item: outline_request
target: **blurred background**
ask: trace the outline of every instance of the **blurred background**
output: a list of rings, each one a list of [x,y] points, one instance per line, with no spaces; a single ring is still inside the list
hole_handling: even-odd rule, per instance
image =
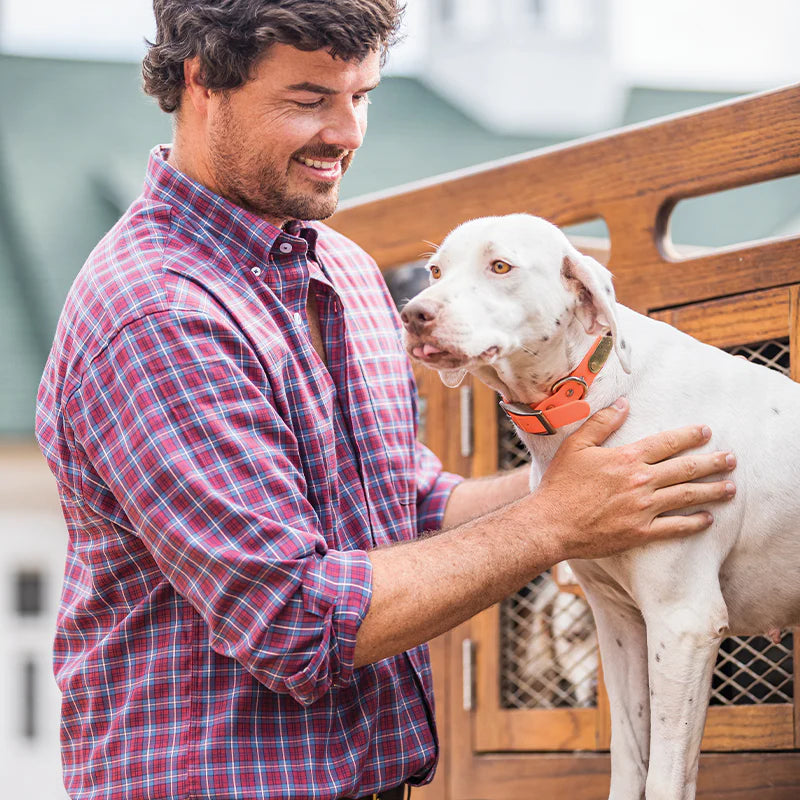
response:
[[[91,249],[140,191],[148,150],[171,139],[171,122],[141,90],[139,61],[155,29],[149,0],[0,0],[0,534],[0,782],[7,797],[63,800],[58,749],[58,694],[51,675],[50,653],[66,539],[53,483],[33,440],[35,392],[64,296]],[[390,57],[381,86],[373,93],[368,138],[344,180],[342,198],[347,199],[450,171],[797,81],[800,70],[796,34],[800,27],[800,4],[793,0],[649,0],[407,0],[406,37]],[[674,244],[713,247],[800,231],[800,182],[786,179],[681,202],[672,216],[671,235]],[[580,228],[582,233],[603,234],[603,222],[595,220]]]

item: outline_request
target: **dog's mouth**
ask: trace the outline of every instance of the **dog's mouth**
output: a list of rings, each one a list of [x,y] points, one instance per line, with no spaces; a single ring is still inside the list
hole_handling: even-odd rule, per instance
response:
[[[439,368],[444,367],[457,367],[462,365],[467,358],[464,354],[446,349],[438,345],[431,342],[420,342],[413,344],[409,343],[407,349],[411,356],[426,365]]]
[[[465,368],[477,362],[491,361],[499,355],[499,347],[495,346],[489,347],[477,356],[471,356],[456,350],[449,350],[437,343],[429,341],[408,342],[407,350],[412,357],[429,366],[437,368]]]

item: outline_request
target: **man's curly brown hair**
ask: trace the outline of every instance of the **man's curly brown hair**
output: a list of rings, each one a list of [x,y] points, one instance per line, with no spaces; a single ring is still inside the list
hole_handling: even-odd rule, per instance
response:
[[[242,85],[249,77],[254,64],[263,56],[272,44],[283,43],[305,51],[324,49],[334,57],[344,60],[361,60],[372,50],[381,50],[382,62],[389,48],[396,40],[404,8],[397,0],[153,0],[157,28],[155,42],[148,42],[149,49],[143,61],[144,90],[157,99],[161,109],[170,113],[179,109],[184,85],[183,61],[197,56],[200,60],[202,80],[207,89],[230,90]]]

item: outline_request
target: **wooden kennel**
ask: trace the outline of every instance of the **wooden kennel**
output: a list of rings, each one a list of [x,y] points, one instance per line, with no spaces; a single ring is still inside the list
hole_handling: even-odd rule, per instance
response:
[[[333,219],[334,226],[368,249],[384,271],[419,260],[420,254],[465,218],[526,211],[565,226],[597,218],[605,219],[609,240],[588,243],[613,272],[619,300],[639,311],[663,319],[704,341],[742,353],[800,379],[800,235],[712,250],[678,251],[669,240],[668,221],[677,201],[800,173],[800,85],[796,85],[455,173],[345,206]],[[435,782],[415,795],[430,800],[515,800],[522,797],[602,800],[608,793],[610,723],[601,667],[596,694],[588,708],[570,705],[568,689],[564,703],[543,703],[525,690],[517,691],[508,667],[508,617],[525,597],[522,593],[432,642],[442,760]],[[776,646],[767,639],[731,642],[719,663],[715,688],[723,699],[709,708],[699,775],[699,799],[785,800],[800,797],[800,698],[795,690],[800,674],[800,638],[787,632]],[[424,437],[450,470],[476,476],[492,473],[507,463],[505,454],[515,447],[497,414],[497,398],[479,383],[446,390],[433,372],[420,371],[418,380],[425,411]]]

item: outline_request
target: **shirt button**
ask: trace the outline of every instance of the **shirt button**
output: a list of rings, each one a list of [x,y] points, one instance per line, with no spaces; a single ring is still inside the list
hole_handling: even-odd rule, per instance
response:
[[[299,312],[295,312],[294,315],[295,324],[300,325],[302,324],[302,318]]]
[[[279,245],[279,249],[281,253],[287,254],[293,252],[293,247],[289,242],[284,242]]]
[[[253,267],[251,270],[252,274],[257,277],[260,276],[261,272],[262,272],[261,268],[257,267]]]

